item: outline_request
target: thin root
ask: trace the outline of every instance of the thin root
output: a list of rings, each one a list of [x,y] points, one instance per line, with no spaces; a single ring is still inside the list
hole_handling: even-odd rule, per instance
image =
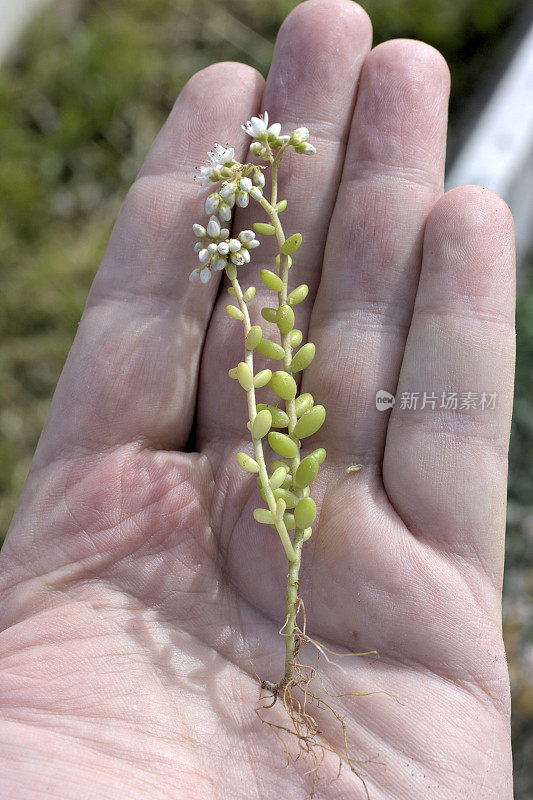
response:
[[[296,741],[298,751],[292,758],[293,763],[303,754],[311,759],[311,768],[303,774],[313,774],[311,789],[305,800],[314,797],[320,778],[320,769],[327,753],[333,753],[339,760],[339,772],[334,780],[337,780],[344,764],[358,778],[364,790],[366,799],[371,800],[367,785],[359,769],[375,759],[356,760],[349,750],[346,724],[342,716],[327,701],[312,692],[310,687],[313,680],[318,677],[327,695],[332,696],[326,689],[318,669],[320,654],[330,663],[334,663],[328,657],[328,653],[335,656],[354,655],[377,655],[376,651],[358,654],[345,654],[335,653],[314,640],[306,634],[305,608],[302,599],[298,598],[297,612],[302,612],[303,620],[302,628],[295,627],[293,633],[295,641],[293,671],[289,679],[275,684],[265,680],[260,681],[261,689],[272,694],[272,702],[266,704],[262,702],[255,710],[260,720],[271,728],[284,746],[288,766],[291,762],[291,754],[285,737]],[[325,709],[334,716],[342,730],[342,747],[336,747],[329,743],[324,733],[320,730],[318,721],[312,712],[313,706],[317,709]],[[316,667],[301,663],[297,657],[301,643],[312,644],[318,651]],[[279,698],[289,719],[287,726],[267,720],[264,712],[273,707]],[[288,636],[284,632],[285,624],[280,631],[281,635]],[[261,695],[261,701],[268,699]]]

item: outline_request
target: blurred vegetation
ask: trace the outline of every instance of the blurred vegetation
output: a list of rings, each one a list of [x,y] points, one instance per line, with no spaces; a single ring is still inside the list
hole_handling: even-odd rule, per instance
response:
[[[0,73],[0,537],[9,524],[54,388],[84,306],[85,299],[121,201],[179,90],[191,74],[215,61],[229,59],[248,62],[266,75],[279,25],[298,0],[64,0],[42,14],[28,32],[16,57]],[[515,693],[515,749],[517,768],[517,799],[533,796],[533,575],[531,564],[533,549],[533,283],[531,268],[522,278],[518,316],[518,362],[511,456],[508,555],[506,585],[506,634]],[[457,139],[458,122],[476,88],[500,61],[510,25],[527,0],[461,0],[361,0],[373,20],[376,43],[392,37],[420,38],[436,46],[446,56],[452,72],[451,141]]]

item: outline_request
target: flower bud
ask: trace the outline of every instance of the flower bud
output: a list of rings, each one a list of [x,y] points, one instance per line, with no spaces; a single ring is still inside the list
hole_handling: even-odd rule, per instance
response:
[[[199,224],[195,223],[194,225],[193,223],[193,231],[195,235],[199,238],[202,238],[206,236],[206,228],[203,226]]]
[[[208,250],[207,248],[203,248],[203,249],[199,251],[198,255],[200,263],[204,264],[208,262],[210,259],[211,255]]]
[[[241,231],[238,237],[239,240],[243,243],[248,243],[254,240],[255,236],[254,231],[246,229],[246,230]]]
[[[227,241],[223,241],[218,244],[217,247],[218,250],[221,255],[227,255],[229,251],[229,245]]]
[[[295,146],[295,151],[300,154],[313,155],[317,152],[315,147],[307,142],[305,142]]]
[[[239,207],[244,208],[248,206],[249,202],[249,194],[242,190],[237,193],[236,198],[236,203]]]
[[[254,186],[250,192],[250,197],[257,201],[261,199],[262,195],[262,192],[260,188],[256,186]]]
[[[218,209],[220,204],[220,197],[218,193],[213,193],[207,197],[205,203],[205,208],[206,214],[210,215],[215,213]]]
[[[230,205],[225,202],[221,201],[218,207],[218,213],[221,220],[226,221],[230,221],[232,213]]]
[[[197,268],[192,270],[189,276],[189,281],[191,282],[195,282],[199,281],[200,277],[200,270]]]
[[[223,269],[227,266],[227,262],[225,258],[220,257],[213,260],[212,265],[213,270],[218,271],[222,270]]]
[[[212,216],[207,226],[207,234],[212,238],[216,238],[219,236],[221,228],[219,221],[216,217]]]
[[[252,190],[253,186],[252,182],[249,178],[245,177],[247,178],[241,178],[239,182],[239,186],[241,190],[248,193]]]
[[[255,184],[261,188],[265,186],[265,177],[262,171],[257,169],[254,173],[254,177],[253,179]]]
[[[245,259],[243,254],[239,252],[231,254],[230,259],[235,265],[240,266],[244,264],[245,263]]]
[[[204,267],[204,268],[200,270],[200,281],[205,284],[206,283],[210,280],[211,276],[211,271],[208,267]]]

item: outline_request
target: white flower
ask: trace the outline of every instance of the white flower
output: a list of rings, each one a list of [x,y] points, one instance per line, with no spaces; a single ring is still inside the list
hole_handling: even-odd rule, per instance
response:
[[[195,223],[192,228],[195,235],[199,238],[205,237],[206,233],[206,231],[205,227],[199,224]]]
[[[245,259],[242,253],[240,252],[236,252],[238,253],[233,253],[230,257],[231,262],[237,266],[241,266],[245,263]]]
[[[265,110],[264,114],[257,117],[253,116],[250,121],[241,126],[244,131],[253,138],[259,139],[260,138],[266,138],[267,134],[268,118],[268,114]]]
[[[258,200],[262,197],[262,192],[260,188],[256,186],[250,191],[250,195],[253,199]]]
[[[293,143],[300,143],[306,141],[309,137],[309,129],[306,127],[299,127],[293,131],[291,139]]]
[[[240,190],[237,194],[236,198],[236,202],[239,207],[244,208],[248,206],[249,202],[249,195],[247,192]]]
[[[209,221],[207,228],[207,234],[212,238],[216,238],[219,236],[221,228],[219,221],[215,216],[212,216]]]
[[[214,165],[218,165],[225,166],[233,162],[234,158],[234,148],[225,148],[221,145],[216,143],[213,150],[208,153],[209,157]]]
[[[215,177],[215,168],[211,165],[207,166],[202,166],[197,168],[200,174],[203,179],[200,189],[201,191],[211,183],[211,179]]]
[[[220,196],[216,193],[212,193],[206,198],[205,207],[206,214],[210,215],[215,213],[218,209],[220,204]]]
[[[227,203],[222,201],[218,208],[218,213],[221,220],[226,221],[230,221],[232,213],[231,208]]]
[[[205,284],[206,283],[210,280],[211,275],[211,271],[209,268],[205,267],[200,272],[200,278],[201,282]]]
[[[229,249],[232,253],[236,253],[240,250],[242,246],[241,242],[236,239],[230,239],[229,242]]]
[[[285,144],[289,142],[291,137],[288,135],[281,135],[277,138],[284,144]]]
[[[252,181],[247,177],[245,177],[240,179],[239,184],[241,190],[246,192],[250,192],[253,187]]]

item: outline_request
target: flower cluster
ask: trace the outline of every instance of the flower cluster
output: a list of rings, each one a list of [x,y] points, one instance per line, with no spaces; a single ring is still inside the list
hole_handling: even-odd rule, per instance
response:
[[[236,165],[236,174],[231,181],[225,180],[217,192],[211,194],[206,198],[205,209],[207,214],[218,214],[221,220],[226,221],[231,220],[232,210],[235,205],[244,208],[248,206],[250,197],[257,200],[262,196],[262,188],[265,182],[265,178],[260,168],[249,165]],[[241,178],[242,173],[253,172],[253,182],[247,175]]]
[[[200,265],[191,272],[189,277],[191,281],[199,280],[203,283],[208,282],[213,271],[220,271],[226,268],[231,261],[236,267],[250,262],[250,250],[258,246],[259,242],[256,238],[253,230],[242,230],[237,238],[231,238],[229,229],[221,227],[220,223],[216,216],[212,215],[208,223],[207,228],[199,224],[193,224],[193,231],[199,240],[193,248],[198,254]]]
[[[266,110],[262,116],[254,117],[242,126],[243,130],[255,140],[250,147],[251,152],[255,155],[269,161],[273,150],[290,146],[294,147],[295,151],[301,154],[312,155],[316,153],[314,146],[307,142],[309,131],[305,126],[293,130],[291,135],[281,134],[281,123],[275,123],[268,125],[268,114]]]
[[[229,264],[240,266],[250,261],[250,250],[260,245],[252,230],[241,231],[237,238],[231,238],[229,229],[221,225],[231,220],[233,208],[237,206],[243,208],[247,207],[251,198],[257,201],[262,201],[265,182],[264,167],[253,163],[240,163],[235,158],[234,147],[225,147],[216,143],[208,155],[208,161],[198,169],[202,180],[201,189],[216,183],[216,190],[209,194],[205,202],[205,212],[211,216],[206,228],[198,223],[192,227],[199,240],[194,247],[201,264],[190,272],[190,280],[205,283],[210,279],[212,273],[227,268]],[[252,118],[242,126],[245,132],[255,140],[250,147],[253,154],[272,164],[278,163],[285,149],[292,146],[297,153],[314,154],[316,149],[307,142],[309,131],[306,127],[297,128],[289,135],[281,135],[281,123],[268,124],[268,112]]]

